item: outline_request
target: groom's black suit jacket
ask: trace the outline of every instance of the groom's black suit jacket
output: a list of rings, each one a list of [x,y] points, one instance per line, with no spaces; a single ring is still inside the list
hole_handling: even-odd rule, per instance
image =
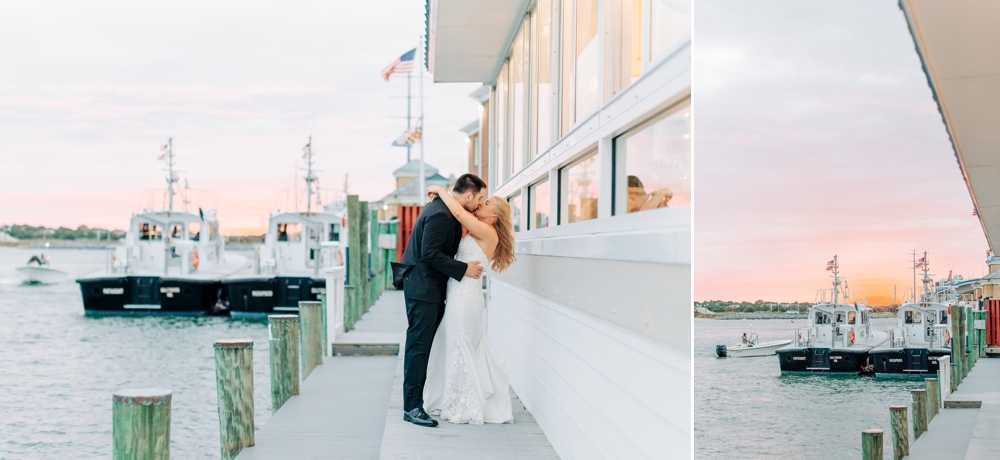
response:
[[[439,197],[423,208],[416,221],[400,263],[407,268],[403,277],[404,283],[404,296],[408,299],[434,303],[444,302],[449,277],[461,281],[467,269],[467,264],[454,259],[462,236],[461,225]]]

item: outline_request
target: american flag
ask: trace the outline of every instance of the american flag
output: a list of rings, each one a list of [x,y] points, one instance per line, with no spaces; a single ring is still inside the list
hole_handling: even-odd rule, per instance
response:
[[[161,146],[161,153],[158,157],[158,160],[162,160],[161,161],[166,159],[168,154],[169,144],[165,144]]]
[[[420,123],[418,123],[417,127],[412,131],[407,130],[396,139],[392,144],[392,146],[403,147],[407,147],[414,144],[420,140],[422,136],[422,127]]]
[[[826,270],[828,271],[832,271],[834,268],[834,261],[832,260],[828,262]]]
[[[921,257],[923,258],[918,259],[917,264],[916,262],[915,268],[919,268],[925,265],[926,264],[925,259],[925,258]]]
[[[407,74],[411,73],[416,49],[415,48],[405,53],[382,71],[381,74],[385,81],[389,81],[391,74]]]

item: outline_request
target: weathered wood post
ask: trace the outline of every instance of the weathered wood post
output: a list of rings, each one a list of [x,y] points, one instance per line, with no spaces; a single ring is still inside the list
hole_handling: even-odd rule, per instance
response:
[[[360,240],[359,249],[361,269],[362,273],[356,285],[359,286],[359,295],[361,308],[358,313],[358,320],[363,313],[368,311],[371,305],[371,299],[369,283],[369,275],[370,263],[369,252],[370,230],[369,207],[367,201],[361,201],[359,204],[359,212]]]
[[[314,301],[299,301],[299,316],[302,370],[302,379],[305,380],[314,368],[318,365],[322,364],[322,356],[325,346],[321,341],[322,333],[321,335],[322,320],[321,313],[322,303]]]
[[[293,395],[299,395],[299,320],[297,315],[269,315],[268,319],[269,323],[269,344],[271,383],[272,407],[272,415]]]
[[[221,460],[233,460],[242,449],[255,444],[253,390],[253,341],[248,339],[233,339],[231,340],[219,340],[214,343],[216,366],[218,404],[220,427]]]
[[[927,430],[927,411],[926,407],[927,401],[925,389],[911,389],[912,403],[914,440],[918,439],[921,434]]]
[[[904,404],[903,405],[890,406],[890,412],[891,426],[893,438],[893,456],[894,460],[899,460],[909,455],[909,438],[907,412],[907,408]]]
[[[320,327],[321,331],[321,336],[320,341],[323,345],[323,349],[321,352],[321,356],[328,356],[328,346],[329,342],[328,329],[328,313],[326,295],[324,294],[320,296],[319,302],[321,306],[320,310],[321,318],[321,323]]]
[[[862,432],[862,460],[883,460],[883,430],[876,428],[870,428]]]
[[[362,274],[361,233],[360,203],[356,195],[348,195],[347,200],[348,247],[347,260],[347,287],[345,293],[345,331],[353,329],[355,323],[360,316],[360,296]]]
[[[927,397],[927,423],[929,424],[938,413],[939,411],[939,400],[940,394],[938,388],[939,381],[935,378],[925,378],[925,386]]]
[[[169,460],[169,454],[171,414],[171,391],[166,389],[124,389],[113,393],[113,460]]]

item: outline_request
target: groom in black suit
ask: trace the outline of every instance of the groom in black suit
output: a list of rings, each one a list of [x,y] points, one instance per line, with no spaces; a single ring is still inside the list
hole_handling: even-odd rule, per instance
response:
[[[460,281],[464,277],[479,279],[484,269],[477,260],[467,264],[454,259],[462,236],[462,227],[441,199],[437,198],[423,208],[416,221],[400,263],[394,267],[394,278],[401,277],[405,300],[408,325],[406,337],[404,361],[404,420],[422,426],[435,427],[438,423],[423,410],[423,393],[431,344],[444,314],[448,277]],[[487,185],[478,176],[466,174],[459,177],[450,193],[470,212],[475,212],[482,204]]]

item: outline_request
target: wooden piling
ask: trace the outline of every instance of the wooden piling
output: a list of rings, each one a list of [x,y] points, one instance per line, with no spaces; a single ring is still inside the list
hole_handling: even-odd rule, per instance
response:
[[[324,294],[319,297],[319,301],[321,304],[321,342],[323,345],[322,356],[329,356],[328,352],[329,352],[328,324],[329,318],[328,319],[327,296]]]
[[[862,460],[883,460],[883,430],[876,428],[870,428],[862,432]]]
[[[272,407],[272,415],[293,395],[299,395],[299,342],[299,319],[297,315],[269,315],[268,319],[269,323],[269,344],[271,383]]]
[[[113,460],[169,460],[171,412],[171,391],[166,389],[124,389],[113,393]]]
[[[299,301],[299,314],[302,372],[302,379],[305,380],[314,368],[318,365],[322,364],[322,356],[323,350],[326,346],[322,342],[322,317],[321,315],[322,303],[314,301]]]
[[[248,339],[234,339],[232,340],[219,340],[214,343],[216,365],[217,389],[219,409],[221,460],[233,460],[243,448],[255,445],[253,390],[253,341]]]
[[[916,389],[911,390],[912,404],[914,440],[918,439],[921,434],[927,430],[927,397],[925,389]]]
[[[907,413],[907,408],[904,404],[903,405],[890,406],[890,415],[893,440],[893,460],[899,460],[909,455],[909,433]]]
[[[925,378],[925,388],[927,396],[927,423],[929,424],[938,413],[940,405],[939,399],[940,397],[939,388],[939,381],[935,378]]]
[[[347,241],[347,285],[351,287],[345,290],[345,331],[351,330],[360,317],[360,291],[363,286],[362,282],[362,273],[367,274],[366,269],[363,273],[363,266],[367,267],[367,261],[362,265],[362,260],[361,243],[361,220],[360,203],[356,195],[347,195],[347,224],[348,228]]]

